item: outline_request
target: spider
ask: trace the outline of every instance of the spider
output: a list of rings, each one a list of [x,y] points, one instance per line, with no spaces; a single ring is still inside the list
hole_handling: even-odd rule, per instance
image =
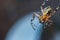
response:
[[[52,24],[53,20],[52,22],[51,18],[60,7],[60,5],[56,7],[56,9],[55,10],[49,6],[45,7],[46,8],[42,7],[46,4],[45,3],[44,1],[43,3],[40,8],[41,8],[42,16],[40,12],[39,13],[39,14],[35,12],[34,11],[33,16],[31,20],[31,24],[33,24],[32,21],[34,20],[35,16],[38,17],[40,23],[45,24],[43,25],[47,25]],[[35,30],[34,26],[33,29]],[[35,25],[35,24],[34,23],[34,25]],[[44,26],[44,28],[45,28],[45,27]]]

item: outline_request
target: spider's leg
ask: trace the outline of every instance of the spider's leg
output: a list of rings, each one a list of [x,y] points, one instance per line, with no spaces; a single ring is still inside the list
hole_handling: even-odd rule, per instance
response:
[[[45,2],[49,0],[45,0],[42,4],[40,8],[41,8],[41,12],[43,13],[44,9],[44,5],[47,3]]]
[[[39,18],[39,23],[42,23],[40,19]]]
[[[35,14],[33,14],[33,16],[31,20],[31,22],[34,20],[35,16]]]
[[[36,30],[33,25],[33,23],[31,23],[32,28],[35,30]]]
[[[58,6],[57,7],[54,11],[55,14],[56,10],[57,12],[60,7],[60,5]]]
[[[60,7],[60,4],[56,9],[57,11]]]
[[[31,20],[31,24],[33,29],[36,30],[36,26],[37,27],[32,21],[34,20],[35,16],[39,18],[41,16],[39,14],[35,13],[34,12],[33,17]]]
[[[34,30],[36,30],[35,25],[32,21],[33,21],[36,15],[36,13],[34,13],[32,18],[31,21],[31,25]]]
[[[40,8],[42,13],[43,13],[44,9],[44,5],[42,4]]]

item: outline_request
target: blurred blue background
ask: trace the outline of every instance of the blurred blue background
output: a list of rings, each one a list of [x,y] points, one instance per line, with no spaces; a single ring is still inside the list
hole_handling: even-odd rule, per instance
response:
[[[33,23],[37,26],[36,30],[33,29],[30,23],[31,23],[32,16],[33,12],[31,12],[31,13],[25,16],[21,19],[18,20],[12,27],[9,31],[7,35],[5,40],[40,40],[40,36],[38,35],[41,35],[43,29],[42,25],[43,26],[40,22],[39,24],[39,21],[37,17],[35,18]]]

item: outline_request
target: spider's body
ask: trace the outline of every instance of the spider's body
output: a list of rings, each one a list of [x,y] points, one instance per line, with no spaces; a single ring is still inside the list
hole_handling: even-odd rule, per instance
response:
[[[51,17],[53,12],[52,13],[53,9],[49,6],[45,8],[42,13],[44,14],[40,16],[39,17],[40,21],[43,22],[48,22],[49,21]]]
[[[41,9],[42,15],[40,15],[41,13],[37,14],[39,13],[34,13],[33,15],[33,19],[31,19],[31,24],[33,24],[32,21],[34,20],[35,16],[38,17],[38,18],[41,24],[42,22],[44,25],[48,25],[52,24],[52,22],[51,18],[59,8],[60,6],[60,5],[55,9],[57,10],[53,10],[53,8],[52,8],[49,6],[48,6],[44,8],[43,9],[44,4],[43,6],[42,4]]]

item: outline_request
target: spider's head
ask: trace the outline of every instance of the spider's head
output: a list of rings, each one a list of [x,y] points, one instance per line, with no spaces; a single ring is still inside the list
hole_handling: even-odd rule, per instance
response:
[[[43,13],[46,14],[50,14],[52,10],[53,9],[49,6],[45,8]]]

